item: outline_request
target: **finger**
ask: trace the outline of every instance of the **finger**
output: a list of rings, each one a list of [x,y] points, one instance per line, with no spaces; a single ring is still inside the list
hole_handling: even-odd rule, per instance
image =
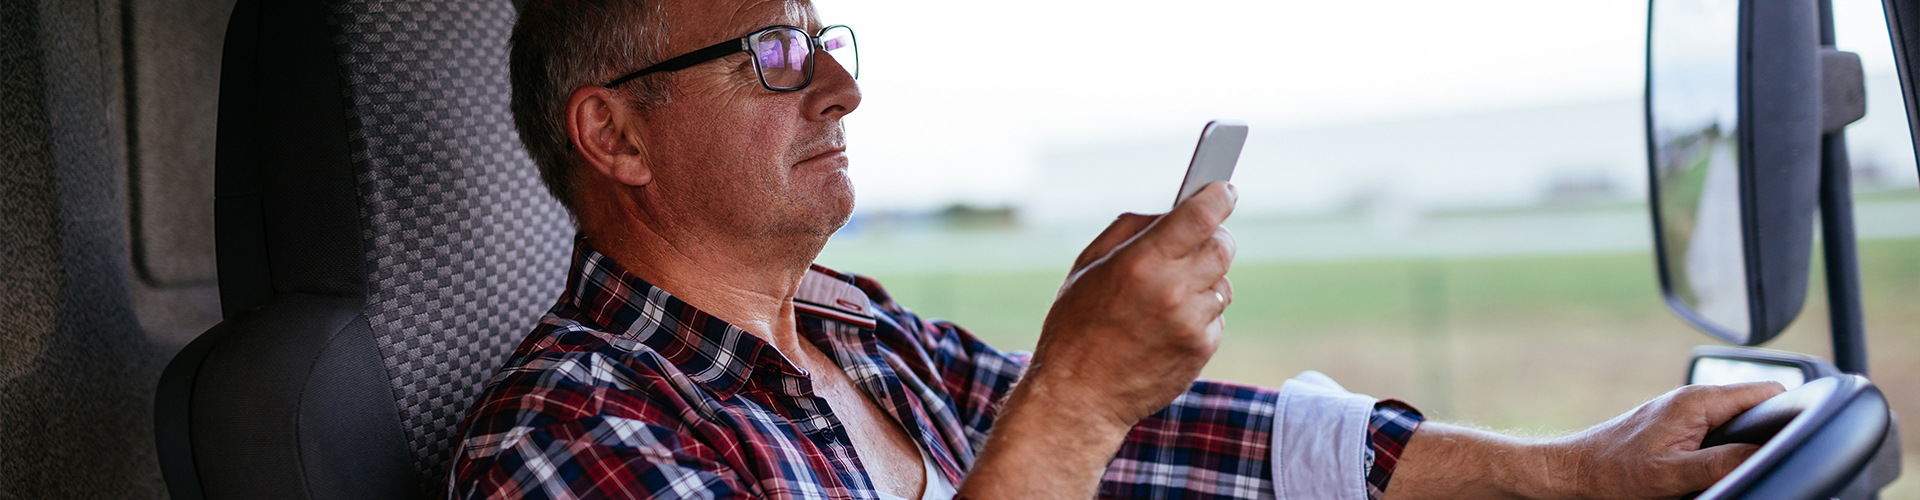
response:
[[[1153,222],[1139,238],[1142,243],[1163,255],[1177,257],[1185,255],[1208,238],[1232,212],[1237,196],[1227,183],[1214,182],[1164,216]]]
[[[1185,299],[1178,306],[1176,315],[1182,323],[1196,326],[1214,323],[1221,319],[1233,300],[1231,282],[1222,277],[1206,287],[1193,289],[1184,295]]]
[[[1217,268],[1220,274],[1224,274],[1230,266],[1233,259],[1237,252],[1237,240],[1228,229],[1223,226],[1216,228],[1211,237],[1180,258],[1185,259],[1198,256],[1202,261],[1212,265],[1204,268],[1210,270]]]
[[[1213,299],[1219,303],[1218,310],[1215,315],[1223,314],[1233,301],[1233,294],[1231,282],[1224,276],[1208,290],[1214,294]]]
[[[1714,387],[1700,398],[1701,410],[1709,429],[1720,425],[1764,401],[1785,391],[1784,387],[1777,382],[1766,381],[1735,384]]]
[[[1755,453],[1761,447],[1752,444],[1736,443],[1709,448],[1695,452],[1686,458],[1690,463],[1682,468],[1684,481],[1691,491],[1703,490],[1722,479]]]
[[[1215,286],[1229,271],[1236,251],[1233,236],[1224,228],[1220,228],[1207,240],[1185,257],[1171,263],[1166,268],[1175,271],[1179,279],[1186,285],[1185,289],[1197,292],[1205,292]]]
[[[1144,215],[1132,213],[1124,213],[1119,216],[1080,253],[1075,260],[1072,269],[1077,271],[1112,252],[1112,250],[1137,235],[1161,216],[1157,215]]]

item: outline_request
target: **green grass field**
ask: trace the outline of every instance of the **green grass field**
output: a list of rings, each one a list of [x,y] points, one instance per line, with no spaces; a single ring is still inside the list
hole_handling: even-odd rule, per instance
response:
[[[1677,386],[1682,381],[1691,346],[1718,343],[1680,321],[1662,305],[1651,254],[1625,254],[1448,259],[1262,263],[1237,265],[1230,275],[1237,289],[1223,345],[1205,372],[1208,377],[1275,386],[1303,369],[1327,372],[1353,391],[1407,400],[1438,419],[1531,434],[1563,433],[1598,423]],[[902,302],[927,316],[949,318],[1005,349],[1030,349],[1065,269],[1053,272],[877,275]],[[1866,241],[1860,246],[1873,375],[1899,413],[1920,416],[1920,239]],[[1827,356],[1829,352],[1822,278],[1816,274],[1805,311],[1787,333],[1767,347]],[[1915,462],[1920,446],[1920,428],[1904,432],[1908,478],[1887,492],[1887,498],[1920,498]]]

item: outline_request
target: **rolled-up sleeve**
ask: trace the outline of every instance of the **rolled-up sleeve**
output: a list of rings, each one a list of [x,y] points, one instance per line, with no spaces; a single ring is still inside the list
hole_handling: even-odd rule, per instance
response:
[[[1349,392],[1329,377],[1316,371],[1306,371],[1281,385],[1274,427],[1271,459],[1275,496],[1281,500],[1327,499],[1332,500],[1367,500],[1383,492],[1387,476],[1420,418],[1419,413],[1397,401],[1385,406],[1394,414],[1387,416],[1403,424],[1384,435],[1375,421],[1377,407],[1383,406],[1382,401],[1366,395]],[[1376,462],[1388,465],[1383,471],[1372,470]]]

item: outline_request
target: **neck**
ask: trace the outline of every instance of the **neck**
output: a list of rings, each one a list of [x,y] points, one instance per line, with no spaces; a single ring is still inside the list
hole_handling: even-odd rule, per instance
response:
[[[814,257],[824,247],[825,238],[740,237],[669,222],[686,218],[649,217],[636,210],[616,217],[582,217],[583,234],[594,248],[630,272],[704,312],[760,337],[786,354],[797,348],[798,338],[791,302]]]

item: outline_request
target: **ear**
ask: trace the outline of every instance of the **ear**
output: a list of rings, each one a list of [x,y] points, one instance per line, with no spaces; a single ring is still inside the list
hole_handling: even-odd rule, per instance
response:
[[[601,174],[625,185],[639,187],[651,182],[651,171],[645,159],[644,146],[634,139],[634,128],[641,125],[635,115],[629,112],[630,106],[626,99],[615,90],[595,85],[578,88],[571,95],[565,110],[565,123],[569,137],[575,150],[585,162]]]

